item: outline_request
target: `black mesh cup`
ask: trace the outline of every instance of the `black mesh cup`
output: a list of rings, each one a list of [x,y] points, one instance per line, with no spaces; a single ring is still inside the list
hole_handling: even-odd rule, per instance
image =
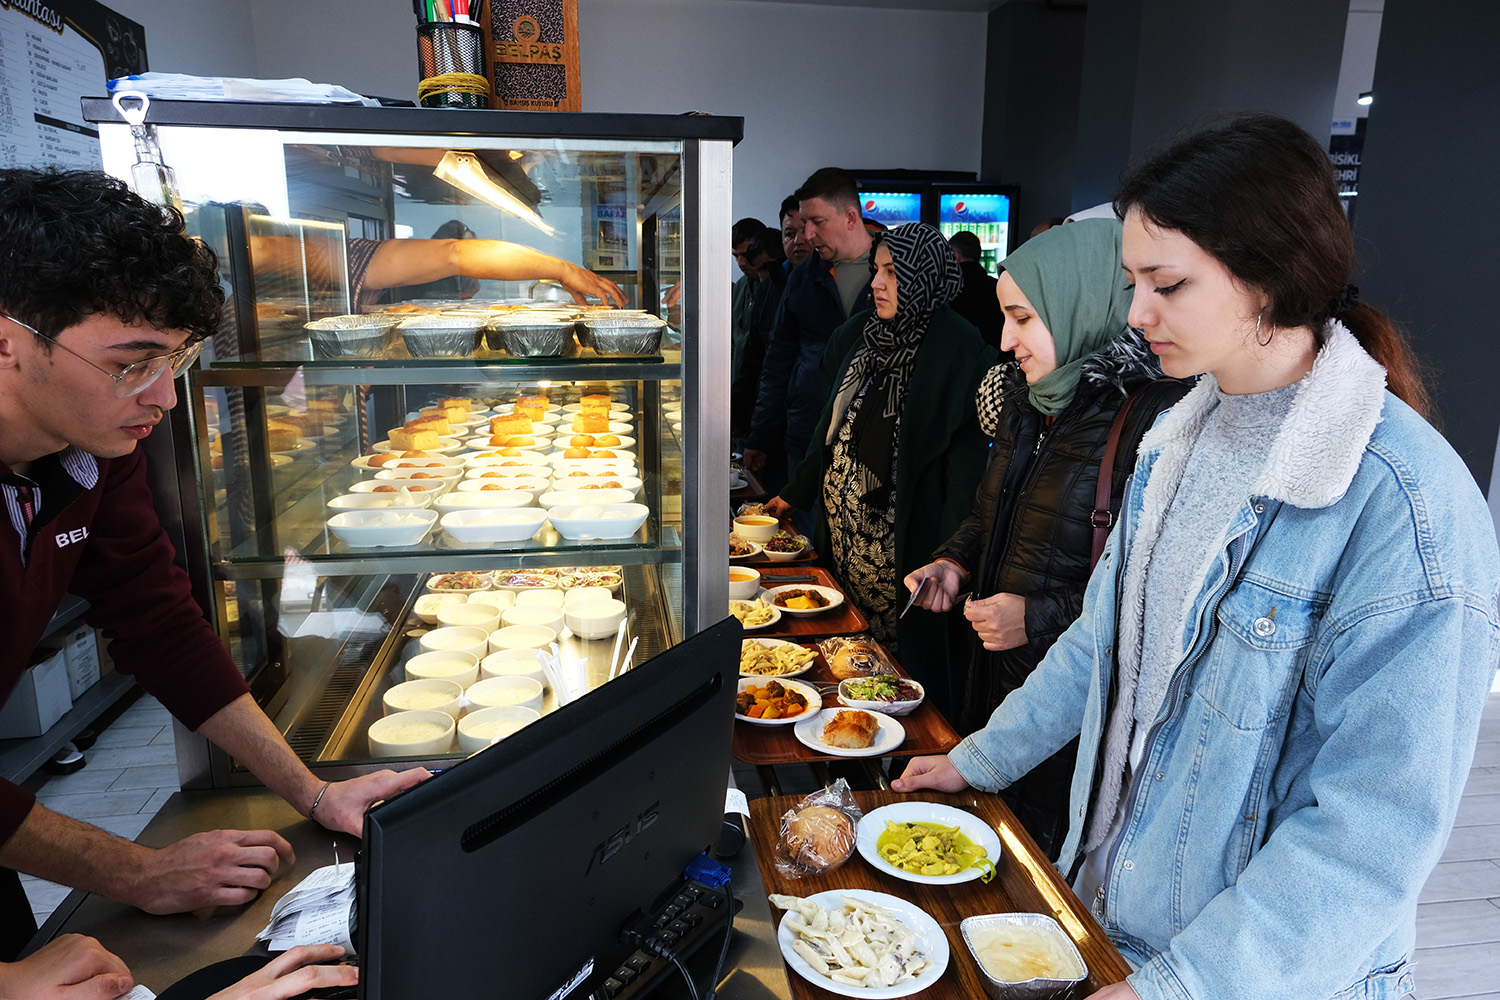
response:
[[[457,22],[429,22],[417,25],[419,62],[419,104],[424,107],[469,108],[487,108],[489,88],[483,69],[483,40],[480,25]]]

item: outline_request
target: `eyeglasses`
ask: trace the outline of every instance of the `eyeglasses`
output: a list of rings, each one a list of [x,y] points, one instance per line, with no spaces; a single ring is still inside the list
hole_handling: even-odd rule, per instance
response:
[[[173,378],[179,376],[195,362],[201,352],[204,342],[200,340],[169,354],[148,358],[125,366],[116,374],[103,368],[64,345],[54,338],[41,333],[33,327],[6,314],[0,314],[0,317],[18,325],[78,358],[112,379],[117,397],[126,398],[139,394],[153,384],[164,371],[170,371]]]

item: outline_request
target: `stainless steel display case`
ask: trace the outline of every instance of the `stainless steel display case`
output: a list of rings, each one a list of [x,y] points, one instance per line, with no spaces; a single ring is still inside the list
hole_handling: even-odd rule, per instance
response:
[[[462,570],[619,566],[637,663],[721,616],[727,598],[729,269],[731,150],[743,131],[741,118],[545,114],[265,104],[158,101],[149,108],[165,161],[175,170],[189,230],[217,250],[229,299],[223,327],[183,383],[182,401],[150,441],[160,503],[201,602],[266,711],[308,764],[332,779],[392,762],[371,756],[364,734],[414,644],[414,603],[430,574]],[[648,518],[636,535],[618,541],[567,541],[550,528],[520,544],[466,545],[437,529],[419,544],[354,549],[329,532],[327,502],[372,474],[353,465],[410,414],[442,395],[493,402],[540,390],[559,400],[602,390],[629,408]],[[659,355],[612,358],[581,347],[557,358],[519,358],[481,344],[468,358],[413,358],[395,331],[353,357],[316,350],[305,324],[320,318],[392,308],[357,294],[358,261],[374,241],[427,236],[452,219],[483,238],[526,245],[597,271],[622,285],[637,307],[671,321]],[[418,276],[384,295],[418,307],[491,307],[560,293],[547,281],[423,283]],[[255,780],[205,741],[178,728],[178,758],[184,787],[225,787]],[[128,181],[134,151],[129,129],[105,100],[85,100],[85,117],[98,124],[105,168]],[[563,657],[583,661],[589,688],[605,682],[613,645],[563,635]],[[490,182],[488,188],[454,187],[441,163],[466,163]]]

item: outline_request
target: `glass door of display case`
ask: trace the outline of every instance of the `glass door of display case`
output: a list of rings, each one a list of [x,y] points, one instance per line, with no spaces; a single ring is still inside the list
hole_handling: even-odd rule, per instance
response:
[[[728,383],[730,157],[742,120],[700,117],[559,115],[161,101],[150,104],[165,161],[175,169],[189,231],[216,250],[227,297],[224,319],[170,417],[165,462],[176,471],[181,523],[175,532],[200,599],[258,699],[301,758],[331,778],[408,758],[436,762],[459,755],[458,742],[429,746],[372,739],[371,728],[390,712],[419,707],[405,681],[434,675],[461,683],[536,673],[502,651],[538,645],[549,654],[540,711],[547,711],[722,618],[727,598]],[[254,780],[198,738],[178,733],[183,786],[221,786]],[[130,133],[106,101],[86,101],[109,171],[129,180]],[[454,648],[483,660],[467,677],[428,668],[420,654]],[[520,685],[500,684],[465,693],[473,704],[504,703]],[[582,267],[621,290],[614,302]],[[477,646],[451,628],[482,630]]]

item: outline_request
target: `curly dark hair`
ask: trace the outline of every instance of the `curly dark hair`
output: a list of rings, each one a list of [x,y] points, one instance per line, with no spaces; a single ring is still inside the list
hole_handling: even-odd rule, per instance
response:
[[[192,343],[217,331],[224,294],[219,284],[216,255],[206,245],[186,235],[182,213],[147,202],[118,180],[97,171],[67,170],[3,169],[0,178],[0,309],[49,338],[95,314],[112,314],[127,323],[143,321],[160,330],[186,330]]]

